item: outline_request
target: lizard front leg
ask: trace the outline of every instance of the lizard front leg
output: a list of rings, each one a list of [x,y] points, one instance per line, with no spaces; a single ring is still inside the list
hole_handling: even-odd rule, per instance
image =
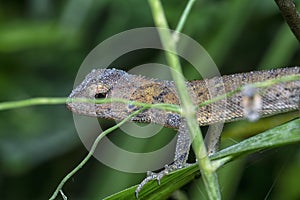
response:
[[[189,165],[186,161],[187,161],[190,148],[192,142],[189,134],[185,120],[181,118],[176,114],[169,114],[167,117],[167,125],[171,127],[179,127],[177,140],[175,152],[174,161],[170,164],[165,166],[164,170],[157,173],[155,173],[148,171],[147,176],[138,186],[135,192],[136,198],[138,198],[138,194],[147,183],[153,180],[157,180],[159,185],[161,179],[166,175],[172,172],[185,167]],[[218,123],[213,125],[212,129],[208,131],[205,142],[205,145],[208,150],[209,154],[213,154],[218,150],[218,146],[220,135],[220,130],[224,125]]]
[[[142,189],[149,181],[156,180],[158,181],[158,184],[160,184],[160,180],[166,175],[172,172],[187,166],[188,164],[186,163],[191,143],[190,137],[185,123],[184,120],[180,120],[182,123],[179,125],[178,136],[177,140],[175,153],[174,160],[171,164],[165,166],[164,170],[161,171],[157,173],[149,172],[147,172],[147,176],[138,186],[135,192],[136,198],[138,198],[138,194]]]

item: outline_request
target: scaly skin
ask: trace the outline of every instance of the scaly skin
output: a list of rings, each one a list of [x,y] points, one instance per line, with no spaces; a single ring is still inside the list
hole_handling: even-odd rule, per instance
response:
[[[101,69],[94,70],[88,74],[83,82],[71,92],[69,98],[87,98],[91,99],[100,98],[117,98],[151,104],[164,103],[180,105],[180,101],[173,81],[158,80],[136,75],[132,75],[120,70],[112,69]],[[191,81],[186,83],[189,93],[194,104],[197,105],[209,99],[234,90],[241,86],[289,75],[300,74],[300,67],[294,67],[290,68],[285,68],[228,75],[217,77],[211,79]],[[191,142],[187,131],[180,115],[169,111],[154,109],[147,109],[130,120],[134,122],[155,123],[168,127],[179,129],[179,134],[176,149],[174,163],[158,174],[153,173],[144,180],[139,186],[136,191],[136,195],[148,181],[155,179],[160,180],[164,175],[185,165]],[[273,85],[267,88],[257,88],[256,92],[260,97],[262,103],[259,112],[260,117],[263,117],[298,109],[299,107],[300,81],[292,81]],[[244,113],[243,100],[243,94],[239,92],[228,98],[202,107],[197,107],[197,119],[200,126],[218,124],[246,118]],[[67,107],[74,113],[95,117],[106,118],[117,120],[122,120],[138,108],[136,106],[113,102],[104,104],[97,104],[73,102],[67,103]],[[220,134],[209,136],[206,144],[210,153],[215,151]]]

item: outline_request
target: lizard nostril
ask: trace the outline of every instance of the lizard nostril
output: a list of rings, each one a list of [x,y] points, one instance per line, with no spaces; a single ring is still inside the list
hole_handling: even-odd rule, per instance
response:
[[[95,95],[95,98],[98,98],[96,99],[101,98],[106,98],[106,93],[98,93]]]

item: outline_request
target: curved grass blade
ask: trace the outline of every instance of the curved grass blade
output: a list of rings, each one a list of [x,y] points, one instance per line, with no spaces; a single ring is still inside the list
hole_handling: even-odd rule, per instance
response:
[[[226,148],[218,152],[210,157],[212,161],[220,164],[216,167],[219,167],[229,161],[236,159],[241,156],[243,156],[265,149],[267,149],[294,143],[300,142],[300,118],[292,121],[259,134],[244,140],[241,142]],[[174,172],[164,177],[161,181],[161,185],[158,185],[156,181],[153,181],[146,185],[143,189],[139,194],[139,199],[165,199],[169,197],[173,192],[194,179],[196,177],[200,175],[197,163],[183,169]],[[135,199],[135,193],[136,185],[114,194],[104,199],[106,200],[125,199]]]

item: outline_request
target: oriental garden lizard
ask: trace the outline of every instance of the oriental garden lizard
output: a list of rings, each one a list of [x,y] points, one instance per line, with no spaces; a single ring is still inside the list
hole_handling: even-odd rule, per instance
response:
[[[281,82],[265,88],[257,88],[238,92],[231,96],[219,101],[200,107],[195,107],[197,110],[197,120],[200,126],[229,122],[246,118],[251,118],[252,107],[254,107],[254,116],[263,117],[294,110],[299,109],[300,105],[300,79],[295,81]],[[69,97],[72,98],[86,98],[90,99],[107,98],[115,98],[150,104],[155,104],[162,103],[180,105],[180,101],[173,81],[160,80],[147,78],[142,76],[129,74],[121,70],[113,69],[97,69],[91,71],[86,77],[83,82],[74,89]],[[242,86],[246,86],[250,84],[291,75],[300,75],[300,67],[292,67],[288,68],[284,68],[261,71],[255,71],[230,75],[208,79],[191,81],[185,82],[194,106],[198,105],[214,96],[233,91]],[[167,111],[159,109],[149,108],[131,118],[132,122],[154,123],[179,130],[174,161],[171,165],[166,165],[164,171],[157,173],[150,173],[146,179],[140,184],[136,190],[136,196],[145,184],[151,180],[157,179],[159,181],[165,174],[185,166],[191,142],[188,131],[183,124],[183,120],[179,114],[171,111]],[[67,106],[73,113],[94,117],[113,119],[118,121],[122,120],[141,107],[118,102],[113,102],[101,104],[73,101],[75,102],[67,102]],[[210,139],[206,141],[206,145],[210,154],[215,151],[220,135],[214,136],[209,136]]]

